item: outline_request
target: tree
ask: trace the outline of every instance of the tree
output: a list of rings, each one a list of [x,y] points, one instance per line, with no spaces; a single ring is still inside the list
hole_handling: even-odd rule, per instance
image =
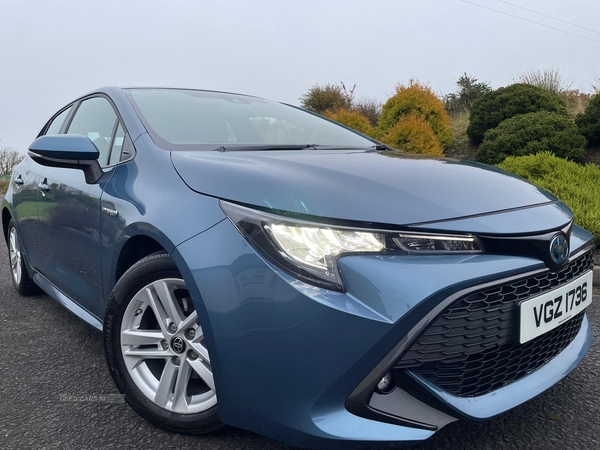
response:
[[[477,78],[470,76],[466,73],[463,73],[456,82],[458,89],[453,93],[445,95],[443,99],[446,109],[449,113],[455,113],[468,112],[473,102],[483,95],[492,91],[492,89],[488,82],[479,82]]]
[[[591,145],[600,145],[600,94],[596,94],[590,101],[585,109],[584,113],[577,116],[575,121],[581,132],[588,140]]]
[[[2,145],[2,141],[0,139],[0,177],[10,176],[15,166],[23,160],[24,156],[15,149],[14,148]]]
[[[323,85],[316,84],[309,89],[309,91],[300,98],[301,106],[306,109],[322,115],[328,110],[334,111],[342,109],[347,110],[352,110],[354,96],[355,84],[349,91],[342,81],[338,84],[331,84],[327,83]]]

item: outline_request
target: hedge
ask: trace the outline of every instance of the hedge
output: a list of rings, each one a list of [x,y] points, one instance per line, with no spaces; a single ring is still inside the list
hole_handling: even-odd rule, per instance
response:
[[[544,151],[549,151],[560,157],[580,161],[585,157],[586,140],[570,117],[555,113],[544,111],[531,113],[517,115],[501,122],[497,127],[486,132],[483,142],[479,148],[477,156],[478,160],[490,164],[495,164],[499,163],[509,156],[521,156],[538,153]]]
[[[502,162],[499,167],[524,178],[537,186],[547,190],[562,200],[574,213],[576,223],[590,232],[595,236],[596,244],[600,243],[600,167],[594,164],[581,165],[558,157],[548,152],[544,152],[534,155],[515,157],[509,157]]]
[[[471,108],[470,121],[467,134],[474,143],[481,143],[487,131],[496,127],[503,121],[516,115],[540,111],[547,111],[567,115],[565,102],[559,96],[541,88],[527,84],[514,84],[507,87],[503,87],[483,95],[474,102]]]

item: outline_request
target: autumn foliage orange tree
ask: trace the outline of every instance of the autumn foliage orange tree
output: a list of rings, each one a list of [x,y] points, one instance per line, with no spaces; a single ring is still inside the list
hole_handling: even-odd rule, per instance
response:
[[[454,139],[449,116],[442,101],[429,86],[411,79],[407,85],[399,84],[394,95],[385,102],[380,111],[376,102],[369,101],[367,106],[354,101],[354,87],[349,92],[343,84],[333,85],[314,86],[300,99],[305,108],[318,112],[335,121],[369,136],[375,137],[390,146],[409,152],[431,155],[441,156],[444,149],[450,146]]]
[[[419,153],[435,155],[442,155],[444,149],[450,146],[454,139],[451,128],[450,118],[441,99],[436,95],[430,87],[415,80],[411,80],[407,85],[400,84],[396,88],[396,92],[383,106],[376,133],[377,137],[385,143],[403,150]],[[433,133],[436,143],[432,142],[430,138]]]
[[[326,111],[324,115],[329,118],[337,122],[369,136],[374,136],[374,129],[368,118],[356,110],[350,111],[342,109],[339,109],[334,111],[330,110]]]
[[[408,114],[401,117],[386,133],[381,140],[389,146],[408,152],[436,156],[442,156],[443,150],[438,139],[432,129],[430,125],[422,116],[415,114]]]

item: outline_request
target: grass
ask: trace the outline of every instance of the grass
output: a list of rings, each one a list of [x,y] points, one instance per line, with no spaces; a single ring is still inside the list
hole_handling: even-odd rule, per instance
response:
[[[462,111],[464,112],[455,113],[450,116],[452,132],[455,138],[454,142],[451,146],[444,150],[444,155],[450,157],[454,157],[462,159],[475,160],[477,152],[477,146],[471,143],[466,133],[467,128],[469,124],[469,111]]]
[[[0,180],[0,195],[1,195],[5,194],[8,188],[10,181],[11,180]]]

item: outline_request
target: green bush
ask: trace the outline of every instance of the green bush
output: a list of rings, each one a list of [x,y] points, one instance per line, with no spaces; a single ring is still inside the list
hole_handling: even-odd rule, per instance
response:
[[[337,122],[369,136],[374,136],[374,129],[371,125],[369,119],[357,111],[338,110],[336,111],[326,111],[324,115],[329,118]]]
[[[581,132],[588,140],[591,145],[600,145],[600,94],[596,94],[589,102],[583,114],[578,115],[575,121]]]
[[[471,108],[470,123],[466,133],[474,143],[481,143],[487,131],[498,126],[502,121],[519,114],[541,111],[555,112],[566,115],[566,104],[559,96],[539,87],[526,84],[513,84],[482,95],[479,99],[475,100]]]
[[[442,156],[443,152],[440,144],[429,124],[420,115],[407,115],[401,117],[397,123],[381,138],[381,141],[392,147],[408,152],[436,156]]]
[[[316,84],[309,89],[309,91],[300,98],[301,106],[306,109],[323,115],[328,110],[333,110],[344,109],[348,110],[352,109],[354,97],[354,93],[355,85],[351,90],[347,90],[344,83],[336,84],[328,84],[321,85]]]
[[[513,173],[550,192],[562,200],[574,213],[576,223],[594,234],[596,243],[600,243],[600,167],[594,164],[582,165],[557,157],[548,152],[544,152],[533,155],[507,158],[498,167]]]
[[[411,116],[420,116],[429,124],[438,141],[442,148],[446,148],[450,146],[454,139],[451,129],[450,119],[442,101],[437,96],[430,87],[413,80],[407,85],[397,85],[395,94],[383,105],[377,130],[378,137],[383,137],[399,122],[402,117]]]
[[[560,157],[581,161],[585,155],[586,139],[582,136],[574,122],[569,117],[556,113],[543,111],[514,116],[501,122],[497,127],[486,132],[483,142],[479,148],[477,156],[477,160],[491,164],[501,163],[507,156],[521,156],[548,151]]]

